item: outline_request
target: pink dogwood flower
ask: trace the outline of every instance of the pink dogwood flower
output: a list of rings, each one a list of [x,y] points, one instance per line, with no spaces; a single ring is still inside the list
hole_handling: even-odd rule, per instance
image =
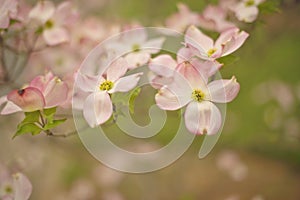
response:
[[[7,169],[0,165],[0,199],[5,200],[27,200],[29,199],[32,192],[32,186],[30,182],[26,176],[24,174],[20,173],[10,174]]]
[[[9,114],[20,111],[27,112],[31,112],[36,110],[40,110],[44,108],[49,108],[59,106],[65,103],[68,96],[68,88],[66,84],[61,80],[50,72],[43,76],[38,76],[32,80],[29,86],[23,88],[18,90],[14,90],[10,92],[6,97],[2,97],[2,103],[6,103],[0,114],[4,115]]]
[[[200,27],[205,29],[214,31],[218,32],[222,32],[227,30],[227,29],[236,27],[233,23],[226,20],[227,14],[227,13],[223,8],[219,6],[214,6],[210,5],[208,6],[207,6],[199,18],[199,25]]]
[[[89,93],[83,104],[83,115],[87,122],[91,127],[95,127],[106,122],[111,116],[113,112],[113,106],[110,95],[116,92],[127,92],[132,89],[136,86],[142,74],[143,73],[138,73],[126,76],[124,76],[127,71],[129,67],[127,61],[123,58],[119,58],[110,65],[106,72],[106,76],[100,76],[100,78],[96,76],[89,76],[81,74],[78,74],[77,78],[77,82],[80,89],[84,91]]]
[[[182,3],[178,3],[177,5],[178,9],[178,13],[176,13],[170,16],[166,21],[166,27],[180,32],[184,32],[188,26],[193,25],[199,25],[199,14],[195,12],[192,12],[188,7],[188,6]]]
[[[42,31],[43,37],[46,43],[51,46],[60,44],[69,41],[70,37],[67,28],[68,25],[72,24],[73,20],[78,15],[74,11],[70,2],[63,2],[56,8],[52,1],[39,1],[35,7],[30,11],[29,15],[29,19],[35,22],[42,27]]]
[[[16,0],[0,0],[0,29],[5,29],[9,27],[10,23],[10,19],[13,19],[17,17],[17,11],[18,1]]]
[[[122,55],[126,53],[125,58],[129,65],[129,69],[132,69],[143,65],[147,63],[151,57],[151,54],[155,54],[159,52],[160,51],[162,46],[165,39],[161,37],[161,38],[148,39],[148,36],[146,30],[142,28],[139,28],[132,31],[132,30],[127,31],[122,33],[116,42],[112,42],[108,45],[105,47],[109,50],[114,52],[118,55]]]
[[[162,87],[156,95],[155,98],[157,105],[164,110],[177,110],[187,105],[184,116],[186,127],[191,133],[198,134],[206,134],[211,135],[217,133],[221,126],[222,120],[220,111],[214,103],[226,103],[232,101],[238,94],[240,86],[235,77],[233,77],[229,80],[223,79],[213,81],[209,83],[202,79],[202,77],[198,70],[192,65],[186,63],[178,69],[179,74],[174,75],[174,81],[169,85]]]
[[[149,69],[155,73],[150,75],[150,81],[153,87],[157,89],[161,88],[164,85],[170,84],[173,80],[174,71],[178,71],[181,67],[180,66],[188,63],[192,65],[200,72],[202,73],[204,79],[206,80],[213,75],[219,70],[222,65],[216,61],[202,60],[195,57],[191,49],[185,47],[180,49],[177,53],[177,60],[175,61],[171,56],[166,54],[160,55],[152,59],[149,63]]]
[[[203,33],[198,29],[194,26],[190,26],[187,31],[185,35],[185,42],[188,47],[192,49],[195,54],[199,57],[206,60],[214,60],[221,57],[228,55],[232,53],[242,46],[246,39],[248,38],[249,34],[243,31],[241,31],[237,28],[232,28],[225,31],[221,33],[218,39],[214,43],[213,39]]]
[[[266,0],[242,0],[232,7],[232,9],[234,12],[238,20],[250,23],[256,20],[257,17],[259,12],[258,5],[265,1]]]

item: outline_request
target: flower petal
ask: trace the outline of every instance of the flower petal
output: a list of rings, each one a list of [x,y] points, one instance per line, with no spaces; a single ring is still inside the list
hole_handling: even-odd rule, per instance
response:
[[[89,92],[93,92],[98,85],[98,77],[96,76],[91,76],[79,73],[78,73],[76,77],[76,84],[82,91]],[[104,78],[102,77],[100,77],[100,82],[103,82],[104,80]]]
[[[177,52],[177,63],[181,63],[185,61],[189,61],[191,58],[195,56],[195,55],[191,49],[186,47],[182,48]]]
[[[151,58],[150,54],[146,52],[141,51],[139,52],[133,52],[126,55],[125,58],[128,63],[129,67],[129,69],[133,69],[137,67],[142,66],[147,63],[150,59]]]
[[[149,66],[150,70],[161,76],[167,77],[171,77],[172,76],[177,65],[176,61],[169,55],[165,54],[158,56],[151,60],[149,64]]]
[[[7,99],[10,101],[11,101],[19,107],[25,112],[29,112],[42,109],[45,105],[45,100],[43,95],[39,89],[32,87],[27,87],[27,88],[19,90],[15,90],[11,92],[7,95]]]
[[[32,19],[42,22],[40,23],[44,23],[52,17],[55,11],[55,7],[52,1],[39,1],[34,8],[30,11],[29,16],[30,19]]]
[[[2,110],[0,114],[2,115],[6,115],[21,111],[22,111],[22,109],[10,101],[9,100]]]
[[[38,76],[33,79],[30,83],[30,86],[33,87],[37,88],[38,89],[42,92],[44,91],[46,87],[50,80],[54,78],[54,76],[52,72],[49,72],[43,76]]]
[[[187,101],[183,102],[181,102],[181,98],[175,93],[166,86],[163,86],[155,96],[155,98],[157,106],[164,110],[176,110],[181,108],[186,105],[189,101],[191,99],[187,99]]]
[[[46,106],[44,107],[48,108],[57,106],[61,105],[67,100],[68,96],[68,87],[66,83],[62,81],[57,77],[54,77],[47,85],[44,92],[43,93],[46,103]]]
[[[115,61],[108,67],[107,72],[107,80],[109,80],[113,82],[117,81],[120,77],[124,76],[128,69],[128,65],[127,61],[123,58],[121,57]]]
[[[198,29],[194,26],[190,26],[187,30],[185,37],[185,41],[187,44],[192,46],[197,49],[201,54],[206,55],[208,50],[212,49],[214,44],[214,42],[211,38],[204,34]]]
[[[218,108],[212,103],[208,101],[204,101],[202,102],[192,102],[187,106],[184,117],[185,117],[185,123],[187,128],[191,133],[196,134],[204,134],[211,135],[216,134],[219,130],[221,126],[222,122],[221,114]]]
[[[137,84],[140,79],[140,77],[144,74],[142,73],[137,73],[135,74],[134,74],[127,76],[121,78],[114,83],[114,87],[110,90],[108,91],[109,93],[120,92],[126,92],[134,88]]]
[[[214,81],[208,84],[208,88],[210,95],[209,100],[219,103],[226,103],[232,101],[237,95],[240,89],[240,84],[237,82],[235,77],[234,76],[229,80],[224,80],[226,79],[218,80]]]
[[[249,36],[249,34],[244,31],[237,33],[236,34],[230,41],[225,44],[223,50],[223,55],[221,56],[225,56],[230,54],[235,51],[243,45],[245,41]]]
[[[90,94],[85,101],[83,107],[83,115],[87,122],[92,128],[104,123],[109,119],[112,114],[113,110],[112,102],[108,93],[104,91],[100,91],[102,92],[98,92]]]
[[[186,80],[191,86],[192,88],[196,89],[196,88],[200,89],[204,89],[206,88],[205,79],[207,76],[206,74],[202,74],[203,72],[199,70],[189,62],[184,62],[180,64],[179,64],[176,69],[179,73],[183,75]]]
[[[15,191],[14,194],[14,200],[28,200],[32,192],[32,185],[26,176],[21,173],[17,173],[13,175],[13,186]]]
[[[53,27],[55,28],[47,29],[43,32],[43,36],[45,40],[46,43],[51,46],[57,45],[66,42],[68,42],[70,38],[69,39],[69,35],[66,29],[59,27]]]
[[[159,52],[162,48],[162,46],[165,40],[165,38],[161,37],[162,38],[157,38],[149,40],[148,41],[141,45],[141,50],[144,52],[146,52],[150,54],[155,54]]]

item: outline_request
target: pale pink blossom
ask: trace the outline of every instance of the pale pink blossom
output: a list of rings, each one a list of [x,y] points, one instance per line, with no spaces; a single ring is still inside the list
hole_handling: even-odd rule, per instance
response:
[[[31,195],[32,191],[32,186],[30,182],[26,176],[24,174],[20,173],[10,174],[10,173],[5,167],[0,165],[0,199],[7,200],[28,200]]]
[[[221,57],[226,56],[232,53],[242,46],[246,39],[248,38],[249,34],[243,31],[241,31],[237,28],[232,28],[225,31],[221,33],[217,40],[215,41],[211,38],[203,33],[198,29],[194,26],[190,26],[187,31],[185,37],[185,42],[188,47],[192,49],[195,54],[199,57],[206,60],[214,60]]]
[[[110,94],[117,92],[127,92],[132,89],[136,86],[142,74],[143,73],[138,73],[126,76],[124,76],[128,69],[128,63],[124,58],[120,58],[112,63],[109,67],[106,72],[106,76],[99,76],[101,77],[93,76],[89,76],[81,74],[78,74],[77,78],[77,82],[80,89],[86,92],[90,93],[83,103],[83,114],[88,124],[92,127],[94,127],[104,123],[110,118],[113,112],[113,105],[111,99]]]
[[[256,20],[257,17],[259,12],[258,5],[265,1],[266,0],[241,0],[241,1],[236,4],[237,5],[232,6],[232,10],[235,14],[238,20],[250,23]]]
[[[31,112],[37,110],[59,106],[64,104],[67,99],[68,95],[68,88],[67,84],[57,77],[50,72],[49,72],[44,76],[38,76],[32,80],[28,86],[18,90],[14,90],[10,92],[7,96],[2,97],[2,104],[6,103],[0,114],[4,115],[9,114],[20,111],[27,112]]]
[[[15,19],[17,16],[17,12],[18,0],[0,0],[0,29],[5,29],[9,27],[10,23],[10,19]]]
[[[171,83],[173,79],[173,74],[181,68],[180,66],[188,63],[192,65],[197,69],[202,76],[202,78],[206,80],[213,75],[219,70],[222,65],[216,61],[202,60],[195,57],[191,49],[185,47],[180,49],[177,53],[177,60],[175,61],[171,56],[166,54],[160,55],[152,59],[149,63],[149,69],[153,72],[150,77],[150,81],[153,87],[157,89],[161,88],[163,85],[167,85]]]
[[[208,83],[202,77],[198,70],[192,65],[188,63],[183,63],[178,70],[179,74],[174,75],[174,80],[172,83],[161,88],[155,97],[157,105],[162,109],[167,110],[177,110],[187,105],[184,117],[186,126],[189,131],[195,134],[206,134],[211,135],[217,133],[221,126],[222,121],[221,114],[219,110],[214,103],[226,103],[232,101],[238,94],[240,86],[235,77],[229,80],[224,79],[212,81],[213,82]]]
[[[67,27],[68,26],[73,23],[74,20],[77,16],[77,14],[72,7],[71,2],[64,2],[58,5],[57,9],[52,1],[41,1],[29,12],[29,19],[34,22],[41,26],[42,30],[43,37],[45,41],[48,45],[57,45],[69,41],[70,37]]]
[[[188,26],[193,25],[199,25],[199,14],[195,12],[192,12],[188,7],[188,6],[182,3],[177,3],[178,13],[176,13],[170,16],[166,21],[166,27],[180,32],[184,32]]]
[[[114,42],[112,42],[106,45],[106,48],[110,51],[112,51],[118,55],[122,55],[126,53],[125,58],[129,65],[129,69],[132,69],[141,66],[145,64],[150,60],[151,56],[151,54],[155,54],[159,52],[160,51],[162,46],[165,39],[161,37],[160,38],[148,39],[148,35],[145,29],[143,28],[136,28],[138,29],[129,30],[124,32],[120,34],[119,38]]]
[[[233,28],[237,26],[231,22],[226,20],[227,14],[227,13],[222,7],[218,6],[208,5],[200,16],[199,19],[199,27],[209,30],[215,31],[218,32],[222,32],[230,28]]]

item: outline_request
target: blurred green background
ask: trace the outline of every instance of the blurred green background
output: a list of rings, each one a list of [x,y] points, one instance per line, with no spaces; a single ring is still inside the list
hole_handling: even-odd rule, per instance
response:
[[[280,1],[280,12],[262,16],[254,26],[245,26],[251,36],[245,44],[236,54],[240,60],[220,70],[224,79],[235,75],[241,85],[241,91],[237,99],[228,105],[225,126],[221,137],[212,152],[204,160],[199,160],[197,156],[202,140],[201,135],[196,139],[190,149],[176,162],[170,166],[157,172],[139,175],[123,174],[108,169],[101,165],[84,149],[77,136],[66,138],[48,138],[44,136],[32,137],[28,135],[13,141],[9,140],[15,127],[5,125],[7,118],[0,116],[0,123],[5,129],[0,137],[1,150],[0,157],[12,160],[9,162],[29,163],[31,167],[25,167],[25,171],[33,182],[34,189],[32,199],[54,200],[52,199],[80,199],[84,200],[105,199],[116,200],[123,199],[152,200],[156,199],[187,200],[300,200],[300,194],[300,55],[300,1]],[[105,19],[120,22],[131,21],[138,21],[144,25],[153,26],[161,23],[168,16],[176,11],[176,1],[170,0],[113,0],[97,2],[96,6],[88,1],[77,1],[83,8],[85,16],[95,14]],[[185,3],[194,11],[201,11],[206,4],[213,1],[188,0],[190,1],[179,1]],[[152,143],[145,143],[144,148],[154,148]],[[167,138],[169,132],[173,127],[165,127]],[[164,138],[159,142],[165,143]]]

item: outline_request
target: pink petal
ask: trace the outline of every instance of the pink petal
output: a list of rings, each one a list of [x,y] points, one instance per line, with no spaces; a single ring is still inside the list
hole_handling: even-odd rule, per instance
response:
[[[57,8],[55,14],[53,17],[54,21],[59,24],[62,25],[69,25],[74,24],[74,23],[78,17],[78,13],[76,11],[73,7],[72,3],[69,1],[65,1],[61,3],[57,6]]]
[[[221,126],[222,121],[221,114],[218,108],[212,103],[208,101],[204,101],[202,102],[192,102],[187,106],[184,117],[185,117],[185,123],[187,128],[191,133],[196,134],[204,134],[211,135],[216,134],[219,130]]]
[[[190,26],[187,31],[185,37],[185,41],[188,45],[192,46],[197,49],[200,53],[202,55],[206,55],[208,50],[212,49],[214,44],[214,42],[211,38],[204,34],[198,29],[194,26]]]
[[[185,61],[189,61],[191,58],[195,56],[195,55],[191,49],[189,48],[183,47],[185,48],[181,48],[177,53],[177,63],[181,63]]]
[[[13,175],[13,186],[15,191],[14,196],[14,200],[27,200],[30,198],[32,191],[32,185],[26,176],[21,173],[18,173]]]
[[[210,100],[214,102],[221,103],[226,103],[232,101],[237,95],[240,89],[240,86],[235,77],[233,77],[229,80],[224,80],[226,79],[218,80],[214,81],[208,84],[208,88],[210,95]]]
[[[128,65],[127,61],[123,58],[121,57],[115,61],[108,67],[107,72],[107,80],[114,82],[120,78],[120,77],[124,76],[127,71],[128,67]]]
[[[239,33],[238,33],[228,42],[224,45],[223,52],[223,56],[229,55],[230,54],[238,49],[243,45],[245,41],[249,36],[249,34],[243,31]]]
[[[39,89],[32,87],[27,87],[27,88],[19,90],[15,90],[11,92],[7,95],[7,99],[10,101],[11,101],[19,107],[25,112],[29,112],[42,109],[45,105],[45,100],[43,95]]]
[[[166,38],[157,38],[149,40],[148,41],[141,45],[141,48],[143,52],[146,52],[151,54],[155,54],[159,52],[160,51],[161,51],[163,43],[164,43],[165,39]]]
[[[47,85],[44,92],[43,93],[45,98],[46,104],[46,108],[54,107],[57,106],[61,105],[67,100],[68,96],[68,85],[59,79],[60,78],[54,77]]]
[[[69,35],[66,29],[59,27],[53,27],[55,28],[47,29],[43,32],[43,36],[45,40],[46,43],[51,46],[57,45],[66,42],[68,42],[70,38],[69,39]]]
[[[155,98],[157,106],[164,110],[176,110],[181,108],[187,104],[188,102],[188,101],[185,103],[181,103],[179,97],[167,87],[162,87],[159,91],[155,96]]]
[[[110,97],[108,93],[104,91],[100,91],[102,92],[98,92],[90,94],[85,101],[83,107],[83,115],[87,122],[92,128],[104,123],[110,118],[113,112],[113,108],[112,103]]]
[[[44,91],[47,85],[50,81],[50,80],[54,78],[54,76],[52,72],[48,72],[45,76],[38,76],[33,79],[30,83],[30,86],[33,87],[37,88],[38,89],[42,92]]]
[[[151,86],[156,89],[160,89],[161,88],[165,85],[168,85],[172,83],[173,81],[173,77],[166,77],[154,75],[155,76],[150,76],[149,78]]]
[[[125,58],[128,63],[129,69],[133,69],[137,67],[142,66],[147,63],[150,59],[151,57],[149,53],[143,52],[134,52],[127,54],[125,57]]]
[[[30,11],[29,16],[30,19],[32,19],[40,21],[42,23],[44,23],[52,17],[55,11],[55,7],[52,1],[39,1],[34,8]]]
[[[209,82],[208,81],[208,78],[215,74],[222,66],[223,65],[217,62],[218,61],[201,60],[197,59],[193,59],[192,61],[191,59],[191,64],[200,72],[201,76],[205,83]]]
[[[205,84],[205,78],[208,76],[205,74],[201,74],[202,72],[200,71],[194,66],[189,62],[184,62],[180,64],[179,64],[176,69],[186,80],[191,86],[191,87],[195,89],[197,88],[201,89],[200,88],[204,89],[206,87]]]
[[[109,89],[109,93],[120,92],[126,92],[134,88],[137,84],[140,79],[140,77],[144,74],[142,73],[137,73],[135,74],[134,74],[127,76],[121,78],[114,83],[114,87],[110,90]]]
[[[9,100],[2,110],[0,114],[2,115],[6,115],[21,111],[22,111],[22,109],[10,101]]]
[[[192,88],[185,78],[180,74],[175,72],[172,83],[161,88],[155,97],[157,105],[162,109],[167,110],[176,110],[183,107],[184,106],[191,101],[192,92],[193,90]]]
[[[255,6],[249,6],[249,7],[242,5],[238,6],[233,10],[235,10],[235,14],[237,18],[241,21],[243,21],[249,23],[253,22],[256,19],[259,12],[258,8]]]
[[[176,61],[169,55],[165,54],[158,56],[153,59],[149,62],[149,66],[150,70],[161,76],[167,77],[171,77],[172,76],[177,65]]]
[[[239,31],[239,29],[235,27],[230,29],[229,29],[221,33],[217,40],[216,39],[215,46],[218,48],[222,48],[222,46],[223,46],[233,38]]]
[[[91,76],[79,73],[78,73],[76,77],[76,85],[82,90],[86,92],[92,92],[94,91],[97,86],[98,88],[98,82],[103,82],[104,80],[104,78],[102,77],[100,77],[100,81],[98,81],[98,77],[96,76]]]

